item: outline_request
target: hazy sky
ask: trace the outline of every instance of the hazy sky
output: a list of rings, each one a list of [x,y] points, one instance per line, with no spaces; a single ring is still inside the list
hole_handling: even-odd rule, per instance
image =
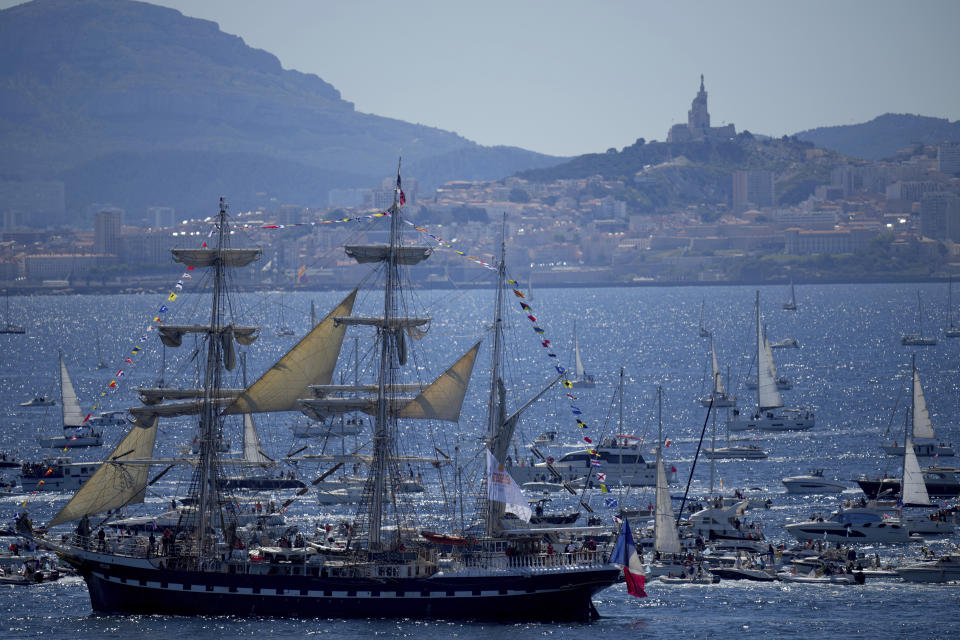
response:
[[[285,67],[321,76],[361,111],[451,130],[484,145],[511,145],[556,155],[574,155],[630,145],[638,138],[663,140],[670,125],[683,122],[704,73],[713,125],[732,123],[738,128],[777,136],[814,127],[864,122],[888,111],[960,119],[960,0],[670,0],[485,0],[471,3],[452,0],[156,0],[189,16],[212,20],[248,44],[274,53]],[[0,0],[0,8],[20,2]]]

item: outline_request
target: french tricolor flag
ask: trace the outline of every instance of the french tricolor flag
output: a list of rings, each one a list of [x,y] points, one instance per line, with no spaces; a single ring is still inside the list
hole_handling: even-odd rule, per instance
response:
[[[611,558],[611,563],[622,565],[628,594],[638,597],[647,597],[644,587],[645,583],[645,576],[643,572],[642,563],[633,540],[630,526],[628,520],[624,518],[619,536]]]

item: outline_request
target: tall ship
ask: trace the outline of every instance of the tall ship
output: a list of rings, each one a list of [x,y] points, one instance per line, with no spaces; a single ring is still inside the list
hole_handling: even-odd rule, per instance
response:
[[[588,619],[596,614],[591,597],[618,580],[619,570],[605,550],[552,551],[538,534],[505,532],[502,521],[508,503],[513,513],[521,512],[502,464],[518,415],[507,415],[504,387],[499,374],[505,270],[501,249],[494,327],[488,426],[480,459],[487,458],[487,471],[473,521],[444,515],[446,531],[420,530],[416,507],[398,489],[410,458],[401,454],[399,426],[404,419],[457,421],[479,347],[478,342],[430,384],[413,383],[424,362],[408,354],[408,340],[417,340],[429,327],[429,319],[407,315],[407,269],[427,259],[433,249],[402,243],[400,174],[393,204],[384,217],[390,224],[387,244],[344,247],[347,255],[378,270],[383,282],[382,311],[374,316],[353,315],[356,289],[249,388],[228,388],[228,374],[236,365],[236,344],[252,345],[260,331],[233,318],[227,271],[248,266],[260,258],[261,250],[232,248],[227,208],[221,199],[210,248],[173,250],[175,261],[210,273],[211,307],[207,321],[193,325],[163,325],[159,331],[169,347],[190,333],[200,341],[200,387],[191,389],[161,388],[140,391],[145,404],[129,411],[134,425],[93,476],[49,523],[49,527],[78,521],[73,537],[45,541],[86,580],[94,611],[125,614],[479,618],[517,620]],[[345,544],[330,544],[330,538],[298,538],[273,547],[245,534],[237,497],[223,483],[229,463],[220,450],[225,421],[231,416],[294,410],[319,418],[361,412],[371,416],[371,452],[364,458],[366,477],[354,523],[347,528]],[[144,500],[151,466],[180,464],[191,468],[187,494],[180,498],[173,525],[158,537],[104,535],[113,510]],[[333,373],[347,328],[375,333],[373,380],[351,385],[333,385]],[[176,460],[155,458],[153,452],[159,421],[188,414],[196,420],[199,448],[195,458]],[[339,463],[321,474],[318,481],[335,471]],[[295,510],[295,497],[282,505]]]

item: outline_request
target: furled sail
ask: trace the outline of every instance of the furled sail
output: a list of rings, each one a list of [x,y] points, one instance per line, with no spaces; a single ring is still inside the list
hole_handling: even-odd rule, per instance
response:
[[[918,371],[914,368],[913,377],[913,426],[912,430],[914,439],[935,439],[935,435],[919,377]]]
[[[398,413],[400,418],[434,419],[454,422],[458,420],[480,344],[479,341],[451,367]]]
[[[147,405],[155,405],[167,400],[176,400],[195,399],[204,397],[204,390],[201,388],[181,388],[159,387],[151,387],[147,388],[139,388],[138,392],[141,402]],[[233,400],[246,390],[238,389],[221,388],[214,394],[218,397]]]
[[[355,289],[328,315],[230,405],[223,413],[228,414],[253,413],[275,411],[295,411],[300,409],[298,399],[307,395],[309,386],[313,384],[330,384],[339,355],[346,327],[334,320],[339,316],[346,316],[351,313],[357,293]]]
[[[190,333],[207,334],[211,332],[209,325],[161,325],[157,329],[164,345],[170,347],[181,347],[183,335]],[[214,332],[222,336],[231,336],[240,344],[246,346],[252,344],[259,336],[260,327],[227,325],[218,327]]]
[[[904,453],[905,457],[902,484],[902,505],[921,505],[926,506],[931,504],[922,473],[914,450],[912,438],[908,436],[905,444]]]
[[[196,268],[213,266],[219,256],[223,267],[243,267],[260,258],[262,254],[262,249],[230,249],[222,248],[218,249],[207,248],[203,249],[170,249],[175,260],[187,266]]]
[[[384,261],[388,259],[390,250],[389,245],[372,245],[368,246],[345,246],[345,253],[361,264]],[[396,246],[394,249],[396,264],[407,266],[414,265],[428,258],[434,249],[429,247],[415,246]]]
[[[59,355],[60,365],[62,409],[63,428],[75,428],[83,426],[84,422],[84,415],[80,406],[78,398],[69,375],[61,352]]]
[[[134,426],[96,471],[51,521],[48,526],[52,526],[143,501],[150,468],[146,465],[123,464],[125,460],[149,458],[152,454],[157,430],[158,421],[155,417],[148,427]]]

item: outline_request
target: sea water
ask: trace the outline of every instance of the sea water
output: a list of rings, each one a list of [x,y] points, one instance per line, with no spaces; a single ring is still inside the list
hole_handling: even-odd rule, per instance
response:
[[[715,490],[753,489],[772,498],[771,508],[749,510],[743,518],[776,543],[794,544],[783,524],[835,509],[839,500],[860,496],[853,478],[861,473],[899,475],[901,459],[885,457],[879,448],[883,442],[902,441],[911,357],[914,353],[937,437],[960,447],[960,340],[944,338],[946,284],[797,285],[797,312],[782,311],[788,287],[760,286],[761,310],[771,342],[794,337],[801,348],[774,350],[778,371],[792,379],[793,389],[782,393],[786,406],[814,410],[817,424],[810,432],[744,435],[769,453],[764,461],[717,461],[713,470]],[[656,386],[662,386],[666,462],[679,472],[671,493],[682,495],[705,424],[704,446],[710,446],[714,423],[695,399],[708,392],[710,340],[698,337],[701,302],[729,388],[748,409],[755,401],[743,382],[755,375],[754,286],[537,289],[526,313],[510,293],[507,320],[512,346],[504,365],[511,379],[510,402],[514,409],[553,377],[556,365],[572,367],[572,329],[575,322],[585,368],[599,380],[594,390],[575,390],[575,401],[557,386],[525,413],[518,428],[517,458],[529,456],[524,446],[545,430],[560,431],[558,454],[584,444],[582,438],[623,431],[654,442],[657,425]],[[601,619],[591,624],[488,624],[436,621],[194,618],[157,616],[101,616],[92,612],[84,583],[76,577],[50,584],[0,589],[0,638],[128,637],[133,636],[395,638],[588,637],[902,637],[953,638],[960,636],[960,586],[868,580],[863,586],[723,582],[717,585],[666,585],[650,581],[645,599],[631,598],[619,584],[594,598]],[[187,292],[170,302],[165,294],[10,296],[12,318],[28,327],[27,335],[0,335],[0,449],[32,461],[52,452],[39,450],[36,436],[59,433],[60,407],[22,408],[18,404],[38,394],[58,397],[57,352],[62,352],[84,411],[119,409],[136,404],[136,387],[163,382],[184,387],[198,378],[194,343],[188,336],[180,349],[163,352],[151,327],[156,316],[173,323],[196,321],[208,299]],[[489,380],[489,354],[481,350],[459,424],[405,423],[399,433],[405,452],[430,457],[438,447],[457,463],[443,467],[444,483],[431,465],[417,465],[428,491],[417,498],[421,528],[448,531],[471,515],[473,498],[454,504],[442,498],[477,482]],[[492,319],[492,290],[419,290],[406,314],[434,317],[411,362],[425,379],[440,372],[486,333]],[[247,374],[251,382],[308,331],[311,301],[322,315],[345,295],[343,291],[246,294],[237,301],[246,323],[264,325],[262,337],[248,349]],[[335,453],[363,445],[364,436],[329,442],[293,440],[291,425],[303,418],[291,413],[257,417],[264,450],[278,459],[306,444],[311,453]],[[24,508],[38,524],[49,520],[69,497],[66,493],[0,495],[0,517],[7,524]],[[849,484],[841,496],[815,497],[785,495],[781,479],[816,468]],[[319,525],[352,516],[352,506],[320,507],[305,497],[291,507],[289,520],[310,534]],[[917,558],[921,545],[941,552],[960,540],[956,536],[891,547],[864,547],[867,556],[897,561]],[[185,486],[186,476],[172,472],[149,490],[145,505],[130,507],[129,513],[158,512]],[[176,455],[194,436],[188,419],[161,426],[157,455]],[[335,381],[353,381],[355,346],[361,379],[370,344],[346,339]],[[597,513],[613,524],[605,497],[633,507],[653,501],[650,489],[622,493],[592,497]],[[940,337],[934,347],[902,347],[900,335],[918,332],[917,289],[924,299],[923,334]],[[710,488],[710,462],[700,458],[692,475],[690,495],[703,497]],[[104,448],[69,452],[75,460],[100,460],[123,434],[110,432]],[[277,321],[279,303],[298,336],[278,338],[269,327]],[[360,312],[375,313],[383,295],[368,294],[357,301]],[[621,366],[624,370],[623,426],[615,393]],[[309,481],[325,467],[299,464],[298,476]],[[547,511],[564,511],[574,504],[555,495]],[[98,335],[109,369],[96,369]],[[234,452],[239,448],[239,429],[227,434]],[[721,413],[716,429],[718,447],[725,441]],[[574,407],[588,427],[577,430]],[[529,314],[546,333],[536,335]]]

